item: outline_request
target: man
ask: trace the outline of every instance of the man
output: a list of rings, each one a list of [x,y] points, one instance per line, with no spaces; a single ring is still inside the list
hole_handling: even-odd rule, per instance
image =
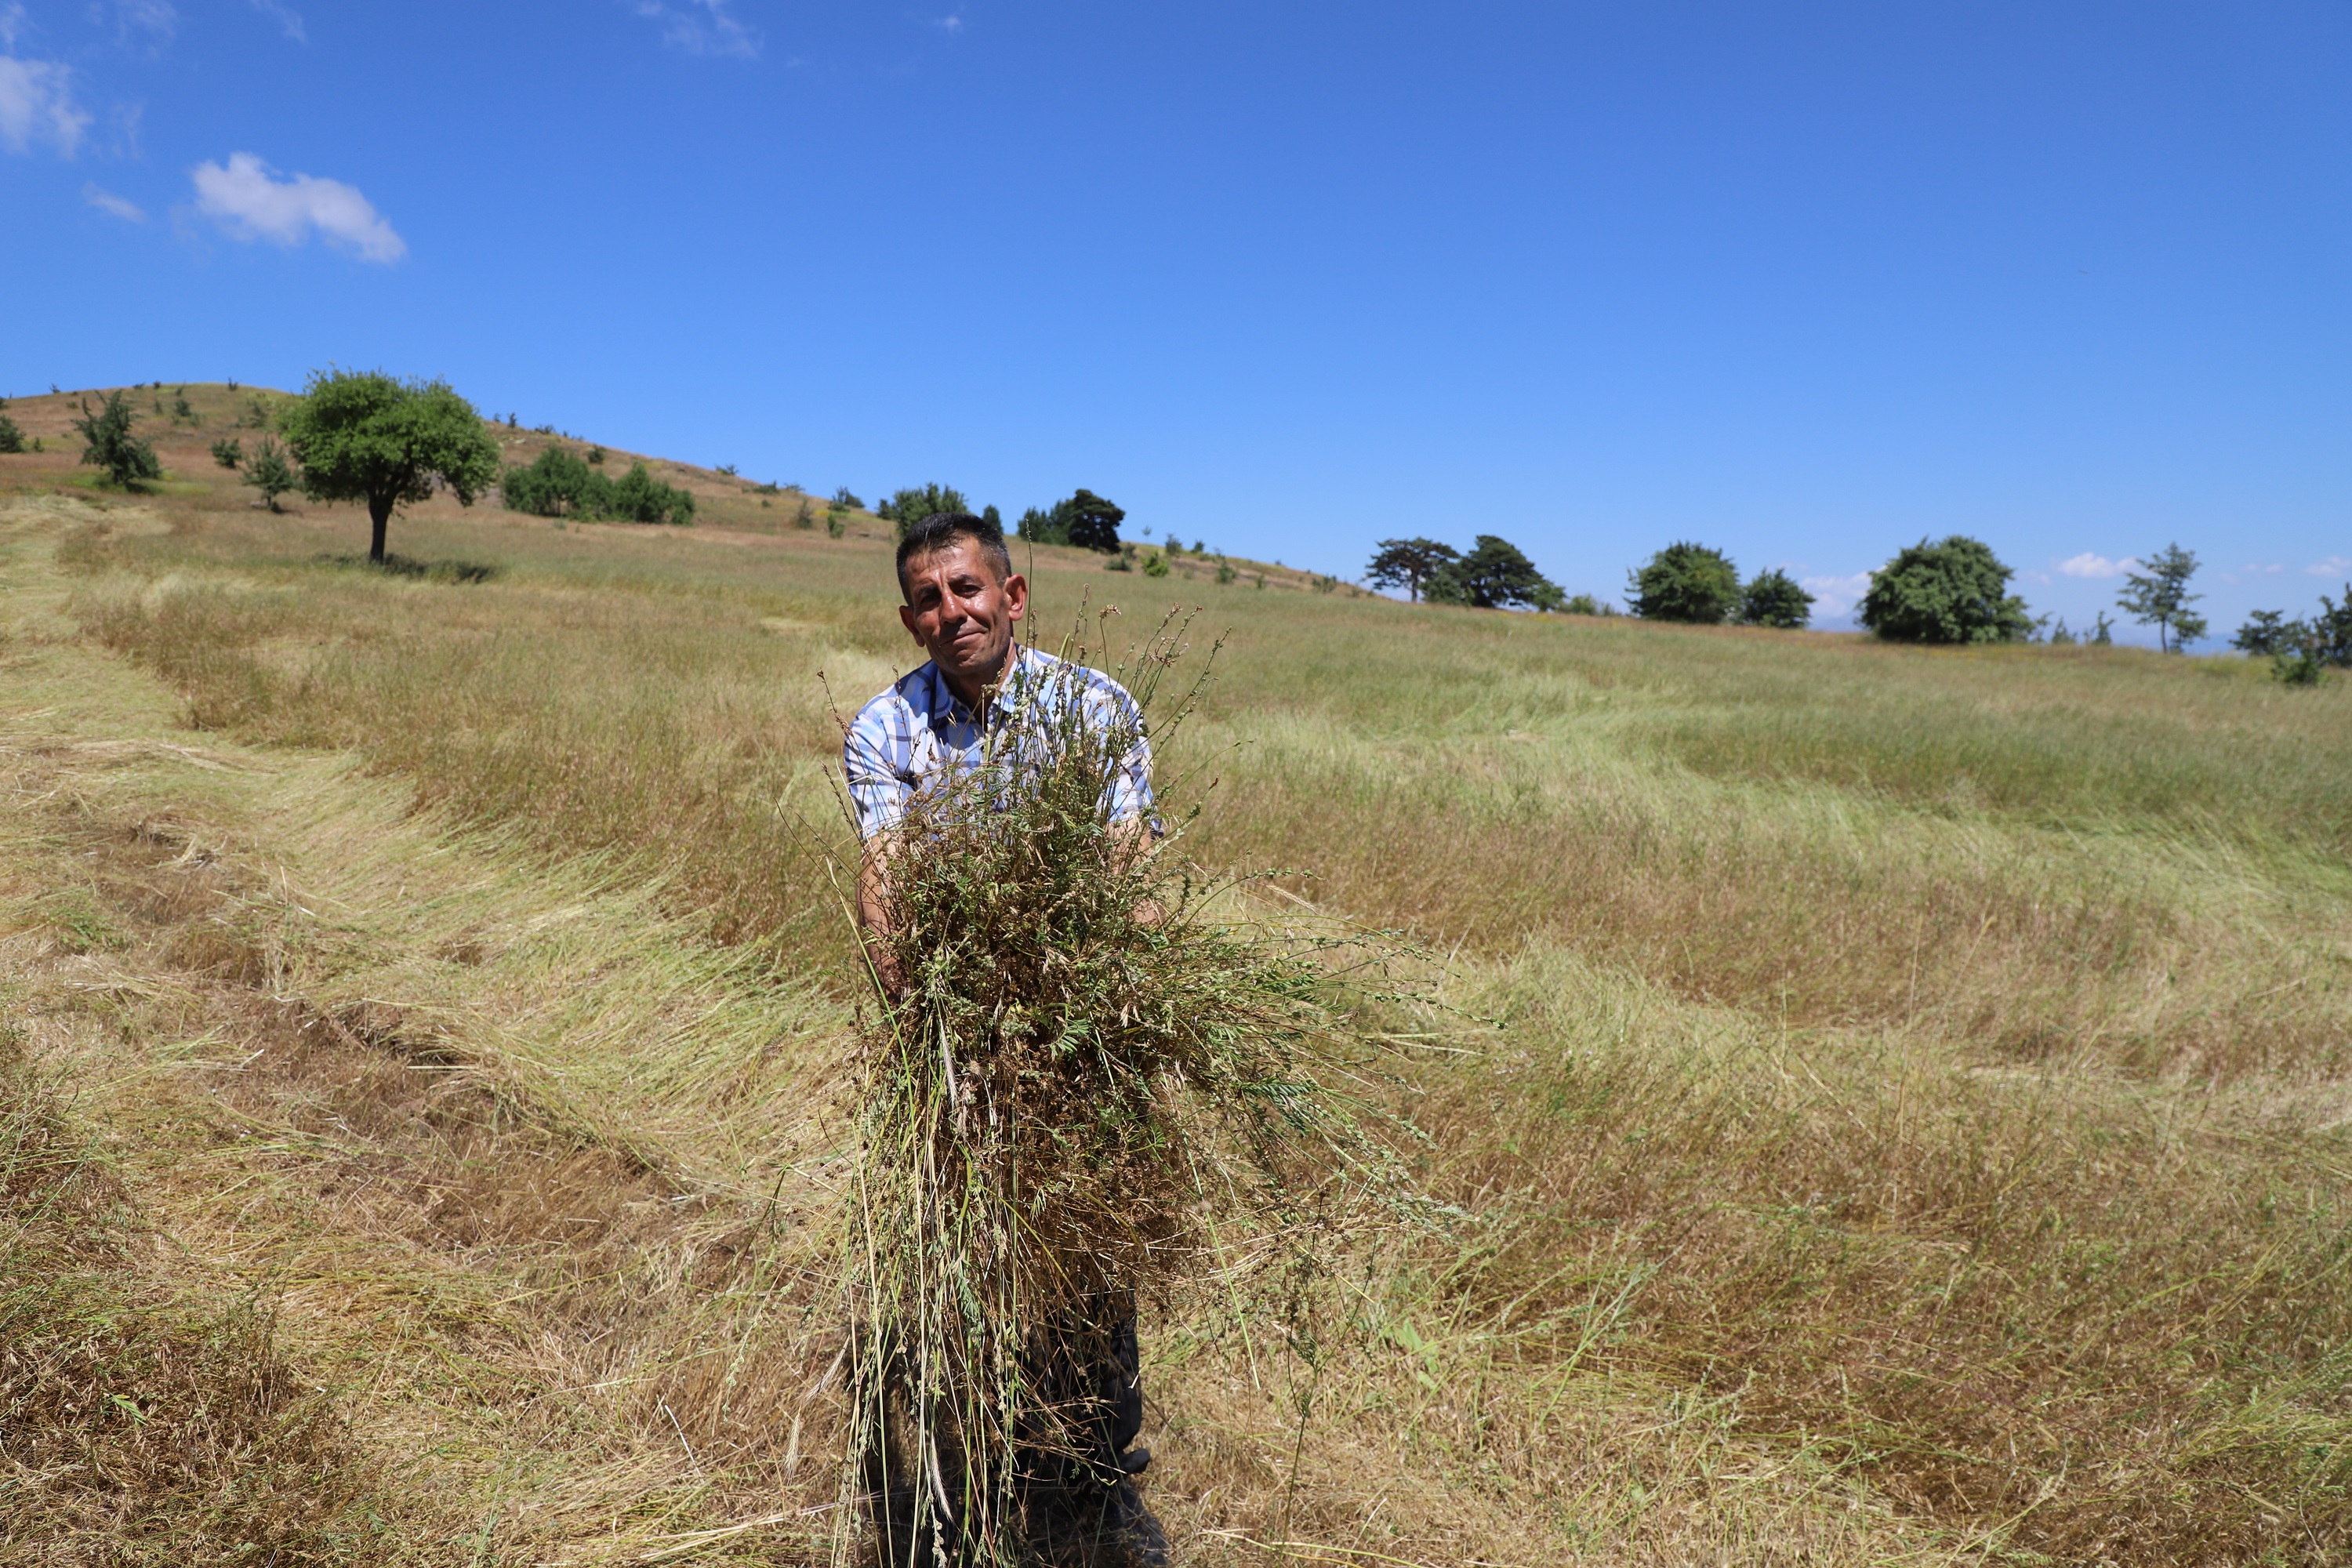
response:
[[[1106,802],[1109,816],[1145,848],[1152,834],[1149,754],[1131,695],[1108,677],[1016,643],[1013,633],[1028,611],[1028,584],[1015,573],[1000,528],[969,513],[928,516],[908,528],[897,551],[902,623],[930,660],[864,705],[845,737],[844,765],[864,847],[858,886],[858,915],[878,977],[894,993],[903,985],[886,936],[896,833],[918,795],[953,771],[970,771],[987,754],[1021,763],[1021,725],[1048,723],[1071,702],[1097,731],[1139,737],[1113,771]],[[1131,1300],[1101,1303],[1091,1322],[1033,1326],[1032,1377],[1065,1410],[1065,1432],[1030,1455],[1022,1468],[1030,1483],[1054,1491],[1045,1510],[1068,1515],[1097,1539],[1110,1561],[1157,1568],[1168,1562],[1164,1538],[1133,1485],[1150,1461],[1148,1450],[1128,1450],[1140,1432],[1142,1405]]]

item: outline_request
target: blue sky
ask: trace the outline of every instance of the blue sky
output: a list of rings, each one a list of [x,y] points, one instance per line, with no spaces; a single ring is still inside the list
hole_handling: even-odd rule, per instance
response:
[[[1131,525],[1351,576],[1381,536],[1504,534],[1569,589],[1619,594],[1627,568],[1679,537],[1813,580],[1833,625],[1869,569],[1921,535],[1976,533],[2018,568],[2027,599],[2079,625],[2114,597],[2117,564],[2177,539],[2205,560],[2206,609],[2225,631],[2253,606],[2305,610],[2352,570],[2352,6],[2315,3],[1189,5],[572,0],[568,4],[331,5],[313,0],[0,0],[0,392],[223,376],[289,387],[329,361],[448,378],[487,410],[829,491],[943,479],[1012,512],[1085,484],[1129,508]]]

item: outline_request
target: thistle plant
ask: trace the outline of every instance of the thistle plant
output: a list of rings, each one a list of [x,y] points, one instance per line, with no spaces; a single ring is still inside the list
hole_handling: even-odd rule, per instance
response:
[[[1106,1334],[1137,1295],[1166,1301],[1220,1272],[1319,1247],[1376,1213],[1360,1200],[1400,1195],[1391,1124],[1364,1092],[1371,1048],[1330,999],[1337,964],[1361,939],[1248,920],[1237,879],[1205,875],[1181,853],[1188,820],[1118,820],[1116,784],[1147,738],[1165,749],[1202,688],[1162,700],[1186,628],[1173,618],[1111,671],[1138,700],[1125,710],[1066,663],[1011,694],[1018,708],[986,734],[975,766],[930,785],[880,848],[888,883],[872,956],[856,1119],[860,1147],[843,1250],[854,1355],[845,1486],[863,1498],[841,1517],[874,1519],[887,1562],[991,1564],[1090,1558],[1083,1524],[1107,1496],[1093,1427],[1105,1419],[1084,1370],[1103,1361]]]

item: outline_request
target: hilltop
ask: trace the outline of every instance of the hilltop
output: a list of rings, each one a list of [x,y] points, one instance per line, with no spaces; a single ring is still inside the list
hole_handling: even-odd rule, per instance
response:
[[[1304,1323],[1214,1298],[1147,1314],[1151,1498],[1192,1563],[2328,1563],[2352,1548],[2352,1441],[2341,1350],[2352,1337],[2352,690],[2288,690],[2249,662],[2090,647],[1899,648],[1846,637],[1478,612],[1103,571],[1098,556],[1036,551],[1039,638],[1110,605],[1138,631],[1180,602],[1218,672],[1159,773],[1204,864],[1276,868],[1291,899],[1418,938],[1454,1012],[1408,1031],[1392,1094],[1430,1135],[1422,1179],[1465,1217],[1388,1261],[1336,1258]],[[819,1225],[835,1199],[854,984],[835,882],[837,717],[908,665],[880,520],[807,531],[743,480],[646,457],[699,503],[693,528],[562,524],[438,498],[394,522],[394,571],[369,569],[356,508],[264,512],[207,454],[250,391],[189,386],[193,426],[148,414],[169,474],[147,495],[100,491],[59,448],[65,399],[14,399],[6,412],[51,449],[0,462],[0,1204],[5,1204],[1,1542],[20,1554],[215,1562],[816,1562],[835,1500]],[[515,462],[551,437],[499,427]]]

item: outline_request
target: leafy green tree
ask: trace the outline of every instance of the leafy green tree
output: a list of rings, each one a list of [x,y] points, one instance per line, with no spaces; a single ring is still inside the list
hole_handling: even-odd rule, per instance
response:
[[[1552,586],[1518,549],[1498,536],[1478,535],[1470,552],[1442,566],[1424,581],[1423,594],[1428,602],[1456,604],[1482,609],[1537,605],[1539,596],[1549,599],[1544,591]]]
[[[847,486],[842,486],[837,489],[831,499],[836,508],[844,510],[862,510],[865,504]]]
[[[894,523],[898,535],[902,538],[916,522],[935,514],[966,512],[971,510],[964,495],[953,487],[933,484],[899,489],[875,508],[877,515]]]
[[[992,528],[1002,531],[1002,517],[998,509],[993,503],[982,508],[980,515],[983,521]]]
[[[1743,590],[1738,618],[1740,624],[1780,629],[1799,629],[1807,626],[1815,597],[1780,569],[1775,568],[1753,577]]]
[[[2031,633],[2032,624],[2022,600],[2006,592],[2012,573],[1984,543],[1966,536],[1955,535],[1907,547],[1873,575],[1860,609],[1861,624],[1885,640],[1944,645],[1967,645],[2021,641]]]
[[[1721,551],[1689,542],[1677,542],[1658,552],[1645,566],[1629,575],[1629,598],[1635,615],[1645,618],[1699,625],[1717,625],[1725,621],[1740,604],[1739,577],[1734,563]]]
[[[2352,583],[2347,583],[2342,605],[2323,594],[2320,611],[2309,619],[2284,620],[2277,612],[2256,612],[2252,620],[2238,635],[2237,645],[2250,652],[2270,654],[2275,677],[2289,685],[2306,686],[2316,684],[2326,668],[2352,668]]]
[[[1378,587],[1407,586],[1410,602],[1419,602],[1424,584],[1432,575],[1461,557],[1455,548],[1436,541],[1418,537],[1410,539],[1380,540],[1368,569],[1367,581]]]
[[[1053,510],[1031,507],[1026,508],[1015,525],[1015,536],[1031,542],[1065,545],[1069,543],[1066,523],[1055,517]]]
[[[301,489],[313,500],[364,501],[372,522],[370,561],[383,563],[389,519],[397,507],[428,500],[436,483],[446,485],[465,507],[501,477],[499,449],[478,411],[443,381],[398,380],[381,372],[312,372],[303,399],[278,415],[278,426],[301,470]]]
[[[2146,573],[2126,573],[2127,589],[2116,604],[2139,623],[2158,626],[2161,651],[2179,652],[2205,635],[2208,624],[2202,616],[2189,611],[2185,606],[2204,595],[2187,592],[2187,585],[2200,564],[2194,553],[2174,543],[2147,562]]]
[[[1588,593],[1580,593],[1566,599],[1560,607],[1561,613],[1589,616],[1598,616],[1605,613],[1593,595]]]
[[[2271,657],[2287,646],[2293,629],[2300,624],[2284,621],[2282,611],[2259,610],[2252,613],[2248,621],[2242,625],[2232,638],[2232,647],[2254,657]]]
[[[278,511],[278,496],[298,488],[299,480],[284,450],[273,437],[264,435],[244,467],[245,481],[260,490],[267,508],[273,512]]]
[[[4,415],[0,415],[0,454],[18,454],[26,451],[26,444],[22,430],[14,420]]]
[[[691,492],[655,480],[645,463],[638,460],[620,480],[609,482],[609,493],[597,496],[600,515],[644,523],[665,523],[680,527],[692,523],[696,503]]]
[[[232,470],[240,468],[244,460],[240,439],[233,437],[215,440],[211,446],[211,454],[218,466]]]
[[[538,516],[593,515],[583,506],[590,498],[592,482],[601,480],[608,487],[610,483],[564,447],[551,444],[530,465],[508,467],[499,486],[506,509]]]
[[[1057,503],[1054,510],[1056,521],[1071,546],[1108,553],[1120,550],[1118,529],[1127,515],[1122,508],[1082,487],[1065,501]]]
[[[561,445],[550,445],[530,465],[508,468],[500,486],[504,504],[510,510],[543,516],[685,525],[692,522],[697,502],[689,491],[655,480],[645,462],[637,461],[621,479],[614,480]]]
[[[103,468],[110,482],[127,489],[140,481],[161,479],[163,468],[150,444],[131,432],[137,417],[124,391],[107,393],[100,407],[93,412],[86,396],[79,403],[82,417],[71,422],[72,428],[83,437],[85,447],[79,462]]]

